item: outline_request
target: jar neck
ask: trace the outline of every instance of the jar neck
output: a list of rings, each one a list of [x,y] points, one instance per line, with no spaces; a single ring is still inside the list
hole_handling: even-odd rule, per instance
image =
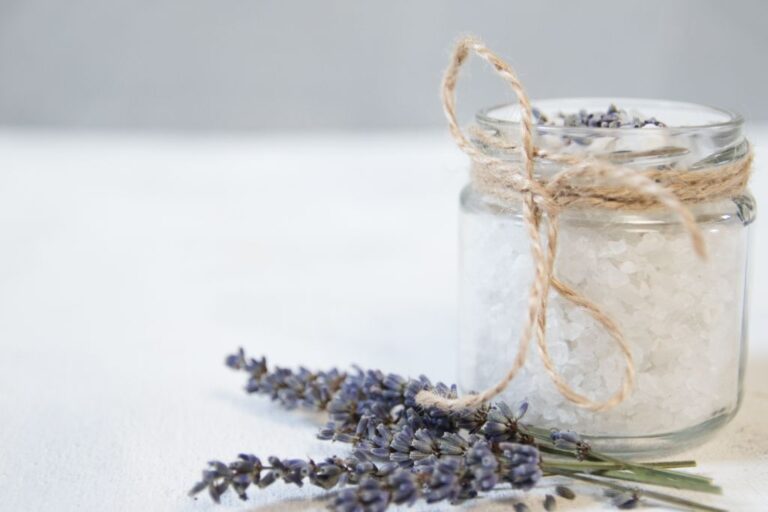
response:
[[[619,99],[560,99],[534,102],[534,107],[539,111],[546,111],[549,119],[564,113],[605,109],[611,102],[631,112],[639,112],[664,122],[664,127],[657,126],[610,128],[538,124],[534,128],[534,145],[545,154],[569,155],[601,158],[628,167],[642,169],[689,169],[693,171],[729,163],[744,157],[749,151],[749,145],[744,136],[742,119],[738,115],[725,111],[695,104],[649,100]],[[476,121],[483,137],[474,137],[473,142],[486,153],[510,161],[519,160],[520,135],[520,113],[518,105],[508,105],[482,110],[477,114]],[[545,158],[537,159],[536,173],[543,177],[558,172],[563,166]]]

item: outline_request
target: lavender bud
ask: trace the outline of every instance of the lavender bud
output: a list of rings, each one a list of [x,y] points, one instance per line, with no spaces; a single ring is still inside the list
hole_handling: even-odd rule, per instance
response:
[[[214,482],[208,486],[209,494],[215,503],[220,503],[220,498],[228,488],[228,484],[226,480],[222,480],[221,482]]]
[[[639,496],[635,493],[624,492],[626,493],[619,493],[613,498],[613,502],[617,508],[625,510],[631,509],[635,509],[639,504]]]
[[[371,419],[369,416],[362,416],[359,421],[356,428],[355,435],[359,437],[363,435],[368,429],[369,424]]]
[[[329,489],[335,486],[338,482],[343,472],[342,468],[329,459],[329,460],[319,464],[309,472],[309,478],[311,483],[325,489]]]
[[[332,422],[328,422],[325,427],[321,428],[317,435],[317,438],[323,440],[332,440],[336,432],[336,425]]]
[[[553,442],[557,443],[562,442],[576,444],[581,442],[581,437],[576,433],[572,431],[558,431],[556,430],[551,432],[550,436]]]
[[[389,477],[388,482],[392,490],[392,501],[396,504],[404,504],[411,505],[419,498],[419,486],[415,479],[414,474],[407,470],[399,470]]]
[[[575,499],[575,493],[569,488],[561,485],[557,485],[555,489],[556,494],[561,497],[566,499],[571,500]]]
[[[244,350],[241,348],[239,348],[237,353],[226,356],[225,363],[230,368],[238,370],[242,369],[245,365],[245,361]]]
[[[270,471],[263,475],[258,483],[259,488],[263,488],[267,487],[276,481],[278,475],[274,471]]]

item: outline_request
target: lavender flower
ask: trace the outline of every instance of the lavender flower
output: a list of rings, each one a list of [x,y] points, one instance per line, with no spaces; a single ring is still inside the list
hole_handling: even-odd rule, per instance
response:
[[[515,443],[499,443],[499,447],[502,451],[501,462],[501,470],[505,480],[511,483],[514,488],[526,490],[531,489],[543,475],[539,465],[540,458],[538,450],[534,446]]]
[[[238,460],[228,465],[217,461],[211,462],[201,481],[192,488],[189,494],[196,494],[206,489],[216,502],[230,488],[242,499],[247,499],[246,491],[250,486],[265,487],[278,480],[300,487],[307,481],[326,490],[346,484],[354,487],[337,491],[332,501],[334,510],[383,510],[391,503],[412,503],[420,498],[430,503],[441,501],[456,502],[474,498],[478,493],[491,490],[500,482],[508,482],[516,489],[530,489],[543,475],[538,465],[539,455],[534,446],[502,442],[496,449],[483,438],[476,436],[466,440],[457,434],[445,436],[439,440],[422,430],[415,434],[410,446],[420,454],[413,465],[405,468],[393,463],[376,464],[363,458],[330,458],[318,464],[311,460],[268,458],[268,466],[263,465],[257,456],[240,454]],[[435,454],[440,451],[441,441],[454,452],[451,456],[442,457]]]
[[[256,359],[246,358],[242,348],[235,354],[226,357],[226,365],[233,369],[247,372],[250,375],[245,388],[248,393],[259,393],[268,395],[275,401],[279,402],[288,409],[293,409],[300,405],[321,410],[325,408],[346,378],[346,374],[334,369],[327,372],[318,372],[314,373],[304,368],[300,368],[297,372],[283,368],[279,368],[269,371],[265,358]]]
[[[279,480],[301,487],[307,479],[313,485],[329,490],[339,485],[357,484],[369,478],[379,478],[387,476],[395,469],[395,465],[375,465],[369,461],[352,458],[345,459],[333,457],[319,463],[312,460],[268,458],[268,465],[263,465],[260,459],[254,455],[240,454],[237,460],[229,464],[218,461],[209,461],[209,468],[203,471],[201,481],[194,485],[188,494],[195,495],[207,489],[216,503],[224,493],[231,488],[243,500],[247,499],[246,490],[252,486],[264,488]]]
[[[487,437],[495,441],[517,440],[521,438],[518,423],[521,420],[528,408],[528,403],[523,401],[516,414],[512,411],[508,404],[503,402],[495,404],[488,412],[485,421],[479,430]]]
[[[391,501],[396,504],[404,504],[411,505],[417,501],[421,493],[420,484],[418,481],[417,475],[410,471],[401,469],[388,476],[388,482],[391,492]]]
[[[394,374],[385,374],[377,370],[363,370],[358,368],[355,372],[347,373],[334,369],[314,373],[302,367],[296,372],[280,367],[270,371],[264,358],[259,359],[247,358],[240,348],[238,352],[227,357],[225,362],[230,368],[248,373],[249,377],[246,387],[247,392],[265,394],[291,410],[299,405],[329,412],[335,433],[351,434],[363,416],[388,423],[396,421],[399,417],[416,407],[415,397],[421,390],[430,390],[447,397],[457,397],[456,387],[438,383],[434,385],[424,375],[417,379],[406,379]],[[443,431],[454,429],[458,419],[439,409],[421,410],[418,420],[421,427],[437,429]],[[334,439],[329,429],[325,429],[323,438]]]
[[[373,478],[365,478],[357,487],[345,489],[337,493],[334,498],[332,504],[332,508],[338,512],[380,512],[386,510],[390,503],[390,494],[382,482]]]
[[[591,450],[591,446],[587,441],[583,440],[579,434],[571,431],[563,431],[553,430],[550,434],[550,438],[556,447],[575,450],[578,460],[585,460],[589,455]]]
[[[532,112],[536,124],[546,126],[583,127],[600,128],[640,128],[650,125],[658,127],[665,127],[666,125],[658,120],[654,117],[646,118],[642,118],[636,115],[632,116],[626,111],[617,107],[616,105],[610,104],[606,112],[593,112],[589,113],[585,110],[581,110],[576,113],[568,113],[558,112],[552,120],[537,108],[533,108]]]
[[[289,409],[301,406],[327,412],[331,420],[318,432],[318,438],[350,444],[353,452],[350,458],[333,457],[320,461],[269,457],[265,465],[257,456],[242,454],[230,464],[212,460],[189,494],[207,491],[215,502],[229,489],[245,500],[249,489],[266,487],[278,481],[301,487],[306,483],[332,491],[331,508],[340,511],[381,511],[393,504],[411,504],[419,500],[431,503],[442,501],[461,502],[505,484],[515,489],[528,490],[536,485],[546,472],[597,484],[601,482],[588,476],[592,470],[575,468],[571,462],[561,467],[562,457],[594,461],[597,476],[609,464],[618,478],[711,492],[720,491],[704,479],[665,469],[657,475],[648,465],[637,466],[638,473],[633,472],[633,464],[606,458],[592,451],[590,445],[577,434],[566,430],[548,431],[521,423],[529,404],[524,402],[515,410],[505,403],[485,405],[469,411],[449,412],[436,408],[419,406],[414,398],[421,390],[430,390],[447,397],[456,397],[456,387],[430,381],[425,377],[406,379],[397,375],[356,368],[352,373],[334,369],[314,373],[307,369],[269,368],[265,359],[247,358],[242,349],[226,358],[226,365],[248,375],[246,390],[250,393],[264,394]],[[639,502],[640,490],[613,483],[608,486],[623,491],[612,496],[618,508],[634,508]],[[658,493],[645,492],[647,496],[673,503],[695,503]],[[557,486],[554,494],[572,500],[575,494],[567,487]],[[556,503],[554,496],[548,494],[543,504],[547,510],[553,510]],[[557,458],[544,461],[540,452],[553,453]],[[528,510],[524,503],[515,502],[515,512]]]

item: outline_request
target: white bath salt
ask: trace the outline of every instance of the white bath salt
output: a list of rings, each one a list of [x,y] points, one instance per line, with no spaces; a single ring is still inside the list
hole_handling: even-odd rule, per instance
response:
[[[650,226],[604,223],[598,225],[561,219],[556,275],[601,307],[618,324],[630,346],[637,372],[636,388],[624,402],[609,411],[597,413],[576,406],[562,396],[543,367],[533,339],[527,363],[499,399],[514,403],[528,399],[530,406],[526,420],[545,427],[567,428],[592,435],[651,435],[687,429],[733,409],[738,395],[739,359],[744,285],[745,266],[746,231],[736,219],[701,226],[707,243],[708,259],[702,262],[693,251],[689,235],[674,223]],[[465,392],[487,389],[504,377],[515,357],[524,322],[533,270],[529,239],[520,218],[474,211],[462,215],[461,349],[460,382]],[[600,402],[614,394],[620,386],[626,365],[615,342],[590,315],[552,292],[549,303],[547,341],[551,356],[563,378],[580,393]]]

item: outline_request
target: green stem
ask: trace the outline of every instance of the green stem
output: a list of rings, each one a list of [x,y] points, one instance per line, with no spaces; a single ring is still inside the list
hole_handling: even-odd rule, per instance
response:
[[[625,464],[619,464],[611,462],[601,461],[563,461],[548,459],[544,459],[543,464],[551,464],[564,469],[572,469],[577,471],[594,469],[597,470],[620,470],[626,468]],[[696,462],[691,460],[682,460],[680,461],[673,461],[651,462],[646,464],[655,468],[688,468],[696,466]]]
[[[685,507],[689,509],[710,512],[725,512],[727,510],[706,505],[686,499],[650,490],[634,488],[586,476],[570,471],[557,471],[549,470],[561,476],[562,476],[596,485],[605,487],[624,492],[633,493],[656,500]]]
[[[592,455],[602,461],[623,465],[625,469],[638,473],[654,474],[660,476],[664,476],[670,479],[688,481],[697,481],[704,483],[711,484],[712,479],[701,475],[689,474],[671,470],[663,469],[658,469],[644,463],[631,463],[621,460],[596,452],[592,452]]]
[[[542,440],[537,439],[537,446],[541,452],[568,458],[572,459],[576,459],[578,457],[574,451],[566,450],[554,447],[554,445],[545,444]],[[587,460],[598,460],[592,457],[588,457]]]
[[[689,482],[683,483],[678,480],[670,479],[658,478],[648,475],[639,475],[636,473],[624,471],[610,471],[597,471],[591,474],[613,479],[628,481],[685,490],[715,494],[722,494],[722,489],[718,486],[707,483]]]
[[[698,484],[708,484],[711,488],[712,479],[704,476],[685,473],[671,470],[645,463],[634,463],[614,458],[596,451],[590,450],[585,460],[608,462],[615,464],[626,470],[640,475],[644,475],[655,480],[661,477],[677,482],[681,487]],[[578,455],[575,450],[569,450],[555,446],[550,439],[550,432],[542,428],[520,425],[520,431],[535,438],[541,451],[570,458],[577,458]]]
[[[595,463],[586,463],[586,467],[579,467],[578,463],[566,463],[562,464],[548,461],[543,461],[541,465],[542,469],[546,472],[568,471],[586,474],[591,474],[607,478],[651,485],[715,494],[719,494],[722,492],[721,488],[708,482],[702,482],[693,480],[689,481],[685,481],[681,479],[672,479],[663,475],[659,475],[647,472],[641,473],[636,473],[630,470],[626,470],[622,468],[604,468],[591,466]]]

